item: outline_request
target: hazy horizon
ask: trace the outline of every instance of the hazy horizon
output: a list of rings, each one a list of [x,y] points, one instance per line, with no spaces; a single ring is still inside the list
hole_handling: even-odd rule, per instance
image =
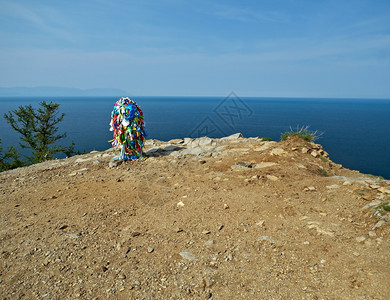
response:
[[[304,97],[294,96],[296,97],[278,96],[252,96],[238,95],[233,91],[224,95],[161,95],[138,95],[127,92],[120,89],[102,88],[83,89],[68,87],[5,87],[0,87],[0,98],[5,98],[9,97],[16,98],[25,98],[48,97],[59,98],[63,97],[68,98],[99,97],[99,98],[108,97],[129,97],[135,100],[135,98],[151,98],[155,97],[162,98],[218,98],[222,100],[232,94],[240,98],[251,99],[281,99],[320,100],[322,99],[329,100],[390,100],[390,97],[312,97],[308,96]],[[49,91],[54,91],[54,93],[46,92],[40,92],[45,90]],[[10,92],[3,92],[9,90],[13,90]],[[111,93],[107,93],[107,91],[111,91]],[[68,91],[70,92],[63,92]]]

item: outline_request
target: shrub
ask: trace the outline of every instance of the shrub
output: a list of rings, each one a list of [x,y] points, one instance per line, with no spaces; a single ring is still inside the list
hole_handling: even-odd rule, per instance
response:
[[[273,141],[272,138],[266,137],[261,137],[260,139],[263,141]]]
[[[320,175],[326,177],[328,177],[329,176],[326,170],[324,169],[318,169],[319,176]]]
[[[308,142],[311,142],[319,138],[322,134],[318,134],[318,131],[309,131],[309,126],[303,126],[299,128],[299,126],[297,126],[296,130],[293,130],[290,126],[290,131],[284,132],[281,136],[281,140],[283,141],[287,140],[288,137],[292,136],[296,136],[301,138]]]

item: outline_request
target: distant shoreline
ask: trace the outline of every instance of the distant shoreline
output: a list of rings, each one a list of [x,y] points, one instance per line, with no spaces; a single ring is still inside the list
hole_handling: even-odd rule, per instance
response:
[[[211,95],[134,95],[133,93],[117,88],[97,88],[85,89],[69,87],[41,86],[35,87],[0,87],[0,98],[9,97],[118,97],[129,96],[135,98],[150,97],[169,98],[173,99],[180,98],[216,98],[223,99],[233,95],[240,98],[251,99],[288,99],[311,100],[368,100],[366,99],[375,100],[386,100],[390,101],[390,97],[375,97],[371,96],[359,97],[321,96],[271,96],[263,95],[249,96],[238,93],[231,92],[230,94],[209,96]]]
[[[127,92],[121,89],[113,88],[102,88],[84,89],[65,87],[48,87],[42,86],[44,87],[0,87],[0,97],[72,97],[95,96],[101,96],[105,97],[111,95],[121,95],[128,94]]]
[[[140,99],[151,98],[155,98],[176,100],[197,99],[203,100],[203,99],[207,100],[211,99],[222,100],[225,98],[224,97],[214,96],[152,96],[148,95],[136,96],[132,96],[127,93],[122,94],[118,95],[107,94],[109,95],[0,95],[0,100],[6,100],[9,98],[35,98],[39,97],[43,99],[52,98],[58,98],[62,99],[71,98],[88,98],[92,97],[101,98],[118,98],[125,96],[129,97],[135,100]],[[244,96],[239,98],[249,101],[265,100],[274,101],[292,101],[296,100],[304,102],[317,101],[325,101],[329,102],[336,101],[381,101],[385,102],[390,101],[390,98],[337,98],[315,97],[269,97],[263,96],[259,97],[253,96]]]

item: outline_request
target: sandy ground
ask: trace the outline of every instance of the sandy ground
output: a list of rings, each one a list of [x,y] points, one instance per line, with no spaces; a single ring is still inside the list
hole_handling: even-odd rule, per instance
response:
[[[390,199],[390,185],[387,181],[346,169],[330,160],[320,146],[296,138],[281,142],[264,142],[256,138],[245,139],[235,137],[221,140],[175,140],[168,142],[148,141],[149,158],[141,161],[124,163],[109,167],[114,151],[96,152],[0,173],[0,246],[0,299],[300,299],[390,299],[390,241],[386,201]]]

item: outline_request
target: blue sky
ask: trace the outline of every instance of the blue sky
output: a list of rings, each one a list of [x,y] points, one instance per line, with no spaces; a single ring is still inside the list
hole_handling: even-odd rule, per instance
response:
[[[28,1],[0,0],[0,87],[31,86],[62,86],[86,89],[102,87],[123,89],[131,95],[224,96],[234,90],[239,96],[279,97],[375,97],[390,98],[390,0],[348,0],[326,1],[301,0],[215,1],[159,0],[151,1],[90,0],[70,1],[43,0]]]

